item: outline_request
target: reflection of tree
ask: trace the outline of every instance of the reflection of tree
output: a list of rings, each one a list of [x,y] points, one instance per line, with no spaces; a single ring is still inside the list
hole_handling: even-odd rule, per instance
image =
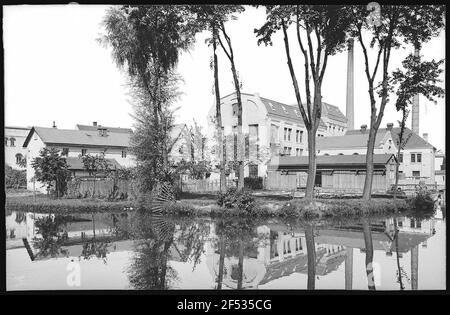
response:
[[[180,253],[182,260],[189,260],[193,262],[193,271],[200,262],[200,258],[204,251],[204,246],[206,239],[209,234],[209,227],[204,221],[182,220],[180,223],[180,233],[176,239],[176,248],[178,249],[179,245],[182,245],[183,249],[181,253]]]
[[[309,290],[314,290],[315,288],[316,256],[314,236],[314,228],[312,224],[306,224],[305,227],[305,235],[307,250],[308,273],[307,288]]]
[[[373,256],[374,252],[373,247],[373,243],[370,225],[368,218],[363,218],[362,220],[364,240],[365,244],[365,249],[366,259],[365,257],[366,270],[368,281],[368,289],[371,290],[376,290],[374,279],[373,268]]]
[[[219,268],[217,282],[217,289],[222,289],[222,284],[224,276],[224,263],[225,257],[238,257],[238,261],[237,268],[232,268],[231,273],[231,278],[237,280],[237,289],[242,289],[244,278],[243,272],[244,258],[244,253],[248,253],[257,252],[257,247],[258,241],[256,231],[256,223],[250,219],[241,219],[237,220],[229,219],[218,220],[216,224],[216,234],[218,237],[218,242],[214,245],[219,252]]]
[[[80,256],[87,261],[93,257],[99,258],[97,259],[102,259],[106,265],[108,250],[108,246],[110,245],[110,241],[104,241],[96,239],[95,220],[95,216],[96,215],[92,214],[92,223],[93,237],[82,245],[82,252]]]
[[[136,248],[132,263],[128,271],[128,275],[130,283],[133,288],[142,290],[149,289],[168,289],[173,281],[176,277],[176,273],[174,269],[167,264],[170,257],[170,252],[169,250],[173,243],[174,238],[175,225],[167,220],[144,213],[136,213],[134,220],[134,224],[136,243]]]
[[[41,237],[33,237],[33,245],[37,252],[36,257],[56,257],[60,255],[68,255],[68,251],[61,248],[63,244],[68,238],[66,233],[64,233],[63,228],[67,223],[70,217],[66,216],[56,215],[51,215],[35,219],[36,234],[43,236]]]

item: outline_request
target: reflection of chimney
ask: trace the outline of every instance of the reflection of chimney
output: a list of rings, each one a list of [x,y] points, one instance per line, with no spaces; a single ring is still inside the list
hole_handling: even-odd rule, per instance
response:
[[[428,141],[428,133],[423,133],[423,138],[427,143]]]
[[[354,130],[354,73],[353,50],[354,42],[352,38],[349,42],[348,51],[347,75],[346,101],[346,106],[347,128],[349,130]]]
[[[412,108],[412,131],[418,135],[419,135],[419,96],[418,94],[414,96]],[[416,47],[414,52],[414,56],[417,57],[419,57],[420,48]]]
[[[93,123],[93,126],[97,126],[97,122],[95,120]]]
[[[368,125],[364,124],[363,125],[362,124],[360,128],[362,129],[360,129],[361,133],[365,133],[367,128],[367,126]]]
[[[392,130],[393,126],[393,123],[387,123],[386,127],[387,125],[387,130],[390,130],[388,131]]]
[[[56,129],[57,127],[55,123],[55,121],[53,121],[53,126],[52,127]]]

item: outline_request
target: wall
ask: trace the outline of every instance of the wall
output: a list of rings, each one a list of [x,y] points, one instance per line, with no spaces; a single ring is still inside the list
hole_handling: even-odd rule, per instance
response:
[[[412,177],[412,171],[420,171],[420,180],[424,180],[428,184],[435,184],[435,154],[434,149],[430,148],[426,149],[406,149],[402,151],[403,155],[403,163],[400,164],[399,170],[404,172],[403,173],[406,178],[399,183],[403,183],[409,181],[416,181],[413,179],[408,179],[408,177]],[[411,153],[422,153],[422,161],[413,163],[411,161]]]
[[[16,163],[16,154],[22,154],[23,157],[26,158],[27,150],[23,148],[23,144],[30,130],[30,129],[18,127],[19,128],[9,127],[5,127],[5,138],[7,138],[7,143],[4,143],[5,155],[5,163],[15,169],[21,169]],[[14,138],[15,140],[14,146],[11,146],[10,138]]]

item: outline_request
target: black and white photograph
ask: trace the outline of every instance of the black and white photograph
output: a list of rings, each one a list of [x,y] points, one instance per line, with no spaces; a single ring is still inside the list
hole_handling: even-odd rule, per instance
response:
[[[3,291],[7,294],[70,292],[171,293],[201,290],[213,294],[255,292],[235,300],[210,303],[199,293],[166,306],[174,310],[272,310],[278,307],[270,298],[256,298],[256,294],[284,290],[291,292],[352,294],[446,292],[446,202],[445,99],[446,5],[369,2],[362,4],[130,4],[92,5],[79,3],[2,5],[4,84],[4,209],[5,261]]]

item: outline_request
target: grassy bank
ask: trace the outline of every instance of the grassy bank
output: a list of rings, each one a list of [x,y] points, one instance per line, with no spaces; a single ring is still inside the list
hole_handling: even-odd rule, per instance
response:
[[[180,200],[173,203],[167,203],[162,209],[163,213],[170,215],[218,217],[222,216],[239,217],[276,217],[310,219],[324,219],[336,217],[357,217],[375,215],[387,215],[395,213],[402,213],[408,211],[410,207],[408,200],[377,199],[373,199],[369,202],[358,199],[317,199],[314,205],[310,205],[303,199],[290,199],[283,196],[256,196],[252,209],[241,210],[237,208],[225,208],[218,206],[214,195],[190,196],[182,195]],[[75,213],[110,212],[120,212],[131,209],[150,209],[150,204],[143,204],[139,205],[133,201],[109,201],[94,199],[51,199],[44,195],[37,196],[35,201],[34,196],[6,196],[6,208],[10,211],[21,211],[43,213],[58,213],[62,214]]]

